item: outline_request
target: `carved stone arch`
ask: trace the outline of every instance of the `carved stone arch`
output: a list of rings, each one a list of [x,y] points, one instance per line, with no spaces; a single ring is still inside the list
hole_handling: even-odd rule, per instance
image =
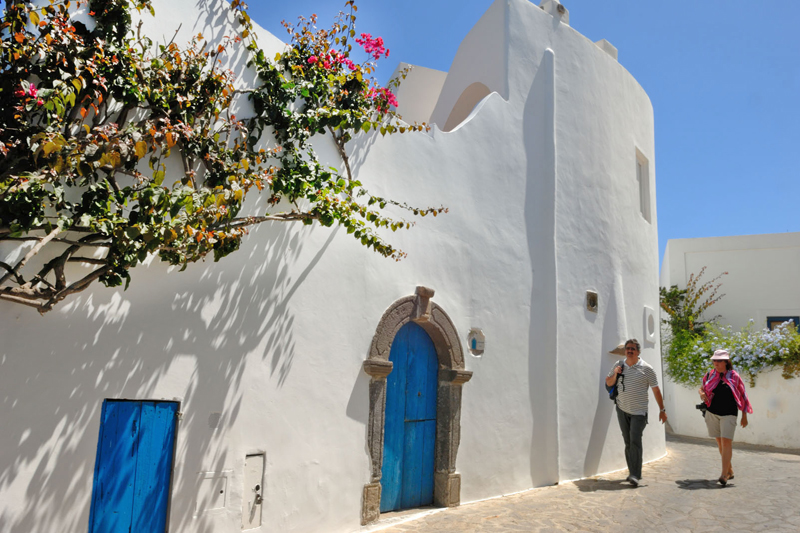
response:
[[[464,370],[464,357],[457,331],[452,321],[443,309],[431,300],[435,290],[419,286],[414,295],[402,298],[396,301],[384,312],[372,341],[368,357],[363,364],[364,371],[371,376],[369,395],[368,447],[371,460],[371,481],[364,486],[362,504],[362,524],[374,522],[380,517],[381,477],[383,457],[384,431],[387,378],[393,365],[389,360],[392,343],[398,331],[409,322],[413,322],[423,328],[433,341],[439,363],[437,399],[437,416],[434,467],[434,505],[449,507],[458,506],[460,502],[460,474],[456,473],[456,458],[460,437],[461,386],[471,378],[473,372]]]

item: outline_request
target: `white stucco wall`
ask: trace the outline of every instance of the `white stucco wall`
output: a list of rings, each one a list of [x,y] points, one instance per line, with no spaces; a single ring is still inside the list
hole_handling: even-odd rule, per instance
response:
[[[509,72],[508,67],[509,41],[507,33],[509,11],[508,6],[515,0],[494,1],[459,46],[438,101],[431,116],[431,121],[439,125],[440,129],[444,127],[456,103],[464,90],[474,83],[482,83],[492,92],[496,92],[505,99],[508,95]]]
[[[740,330],[752,318],[757,328],[765,328],[767,316],[800,316],[800,280],[797,275],[800,258],[800,232],[788,233],[670,240],[667,244],[661,270],[660,285],[667,287],[674,285],[684,289],[689,275],[698,273],[705,265],[706,271],[701,281],[709,280],[723,272],[729,272],[720,279],[720,293],[725,295],[707,311],[713,316],[720,315],[719,321]],[[750,427],[738,430],[735,439],[750,443],[800,449],[800,416],[793,407],[800,391],[800,380],[796,378],[789,380],[782,379],[780,368],[757,376],[756,387],[748,391],[755,413],[749,417]],[[678,434],[705,437],[707,433],[702,418],[693,407],[699,402],[697,392],[693,389],[667,381],[665,393],[665,402],[670,413],[671,428]]]
[[[452,133],[435,126],[429,134],[362,137],[352,148],[355,172],[374,192],[420,205],[448,205],[448,215],[419,219],[416,229],[394,233],[391,240],[410,255],[398,264],[378,257],[340,230],[277,224],[254,229],[237,253],[219,263],[200,263],[180,274],[156,262],[134,270],[130,291],[93,288],[43,318],[25,308],[0,303],[0,407],[5,430],[0,433],[0,527],[16,531],[85,531],[88,519],[100,409],[104,398],[178,399],[183,413],[178,432],[170,520],[171,531],[240,531],[244,460],[247,453],[266,453],[263,531],[347,531],[359,528],[362,488],[371,479],[366,440],[369,378],[361,368],[382,313],[395,300],[412,294],[418,284],[436,289],[434,301],[450,315],[463,341],[471,326],[482,327],[488,341],[482,358],[465,355],[474,378],[464,385],[458,463],[462,503],[625,467],[622,438],[601,381],[616,359],[606,353],[629,336],[643,340],[643,357],[660,372],[659,344],[644,342],[642,309],[657,306],[657,251],[655,211],[649,224],[640,215],[635,159],[637,149],[649,158],[650,180],[654,183],[653,111],[647,95],[622,66],[573,29],[525,0],[496,0],[465,39],[442,86],[432,118],[442,125],[465,88],[478,81],[494,91]],[[184,34],[224,35],[220,4],[202,8],[198,24],[187,24],[187,14],[198,8],[187,0],[157,3],[151,34],[171,34],[175,21],[182,20]],[[229,488],[225,508],[195,515],[202,472],[227,472]],[[645,437],[645,460],[665,454],[664,430],[655,420],[655,403]],[[587,289],[599,293],[598,313],[584,309]],[[260,46],[281,48],[278,39],[264,37]],[[323,157],[333,158],[333,151],[318,142]],[[215,413],[222,414],[218,427],[209,427]]]
[[[406,77],[395,91],[399,104],[397,110],[401,115],[404,121],[410,124],[417,123],[430,123],[432,113],[440,95],[448,73],[437,70],[409,64],[401,62],[391,78],[397,78],[405,69],[409,69]]]
[[[800,414],[797,409],[797,399],[800,395],[800,379],[795,378],[787,380],[782,377],[780,368],[758,375],[755,387],[750,387],[745,377],[748,396],[753,406],[754,413],[748,415],[748,428],[737,427],[733,441],[753,444],[795,449],[800,448]],[[692,388],[668,382],[665,394],[665,403],[670,413],[675,413],[670,418],[671,429],[677,434],[698,437],[709,437],[703,417],[694,406],[700,402],[697,388]]]
[[[800,278],[797,274],[800,263],[800,231],[787,233],[687,239],[673,239],[668,241],[661,271],[661,286],[677,285],[684,289],[689,276],[698,272],[705,266],[706,270],[702,281],[708,280],[724,272],[729,272],[719,280],[722,284],[720,292],[726,295],[708,311],[714,315],[721,315],[720,322],[740,329],[752,318],[758,327],[765,327],[767,316],[800,316]]]

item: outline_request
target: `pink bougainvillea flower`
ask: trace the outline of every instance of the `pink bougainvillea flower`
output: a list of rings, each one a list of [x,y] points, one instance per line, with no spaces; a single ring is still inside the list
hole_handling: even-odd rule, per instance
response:
[[[28,92],[31,97],[36,97],[36,96],[38,92],[35,85],[33,84],[31,84]]]
[[[362,33],[360,38],[355,39],[358,44],[362,46],[367,53],[373,57],[373,59],[377,60],[382,56],[388,57],[389,52],[385,47],[382,37],[373,38],[369,33]]]
[[[20,87],[21,88],[17,88],[14,92],[14,96],[20,98],[25,96],[25,91]]]
[[[373,100],[378,112],[385,113],[389,111],[389,106],[398,107],[398,102],[395,95],[388,88],[378,87],[372,87],[364,94],[369,98]]]
[[[352,71],[356,69],[356,64],[343,54],[334,51],[331,55],[331,60],[337,64],[342,64],[348,67]]]
[[[44,104],[43,100],[39,99],[37,101],[37,105],[41,106],[42,105]]]
[[[309,64],[313,64],[317,62],[318,60],[317,56],[313,55],[309,57],[307,61]]]

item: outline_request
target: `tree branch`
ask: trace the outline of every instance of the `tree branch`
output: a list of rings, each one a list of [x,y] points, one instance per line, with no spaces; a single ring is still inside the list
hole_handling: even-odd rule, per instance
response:
[[[62,227],[57,227],[46,236],[40,240],[38,244],[33,247],[12,269],[12,271],[6,273],[0,280],[0,287],[4,283],[14,274],[20,276],[19,271],[27,262],[27,261],[33,257],[49,242],[57,235],[63,231]]]
[[[66,260],[69,262],[78,262],[90,264],[101,265],[107,265],[107,261],[103,259],[92,258],[84,257],[71,257]]]
[[[96,243],[77,241],[72,240],[68,239],[53,239],[52,242],[60,243],[67,245],[90,246],[95,247],[109,247],[112,245],[109,243]],[[5,241],[18,241],[22,242],[29,241],[38,241],[41,239],[38,237],[9,237],[1,238],[0,236],[0,240]]]
[[[213,228],[226,227],[238,228],[257,224],[269,221],[278,221],[283,222],[292,221],[315,220],[320,216],[310,213],[294,212],[273,215],[245,217],[233,218],[230,222],[213,226]]]
[[[92,229],[87,227],[71,226],[70,228],[63,230],[68,232],[91,233],[95,233]],[[2,235],[13,233],[9,227],[0,226],[0,240],[9,240],[13,238],[7,237],[2,237]],[[48,226],[41,225],[32,227],[27,230],[28,232],[49,229],[47,228],[52,228],[52,225]],[[57,218],[55,217],[45,217],[48,218]]]
[[[9,265],[7,263],[0,261],[0,267],[2,267],[8,271],[8,273],[13,274],[16,279],[17,283],[20,285],[24,284],[25,282],[24,278]]]
[[[49,311],[59,302],[71,294],[83,291],[94,281],[110,270],[111,267],[105,266],[94,271],[86,276],[63,290],[59,291],[46,302],[40,306],[39,311],[42,313]]]
[[[64,270],[66,260],[80,248],[78,245],[72,245],[67,250],[44,265],[37,275],[31,281],[31,283],[36,282],[44,283],[52,287],[52,285],[45,279],[51,270],[54,270],[56,279],[56,286],[59,291],[65,287],[66,287],[66,280]]]
[[[26,298],[16,296],[12,294],[8,294],[0,292],[0,299],[5,300],[35,308],[41,312],[40,304],[34,300],[24,299]]]
[[[341,138],[337,138],[334,130],[328,125],[328,129],[333,139],[339,153],[344,163],[347,174],[348,180],[352,182],[352,174],[351,169],[349,163],[349,158],[344,148],[344,144],[340,142]]]

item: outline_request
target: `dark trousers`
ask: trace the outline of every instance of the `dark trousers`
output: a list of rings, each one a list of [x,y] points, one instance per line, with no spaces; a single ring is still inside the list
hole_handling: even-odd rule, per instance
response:
[[[621,410],[617,407],[616,409],[619,423],[625,445],[625,452],[626,460],[630,476],[641,479],[642,459],[642,435],[647,422],[647,415],[631,415]]]

